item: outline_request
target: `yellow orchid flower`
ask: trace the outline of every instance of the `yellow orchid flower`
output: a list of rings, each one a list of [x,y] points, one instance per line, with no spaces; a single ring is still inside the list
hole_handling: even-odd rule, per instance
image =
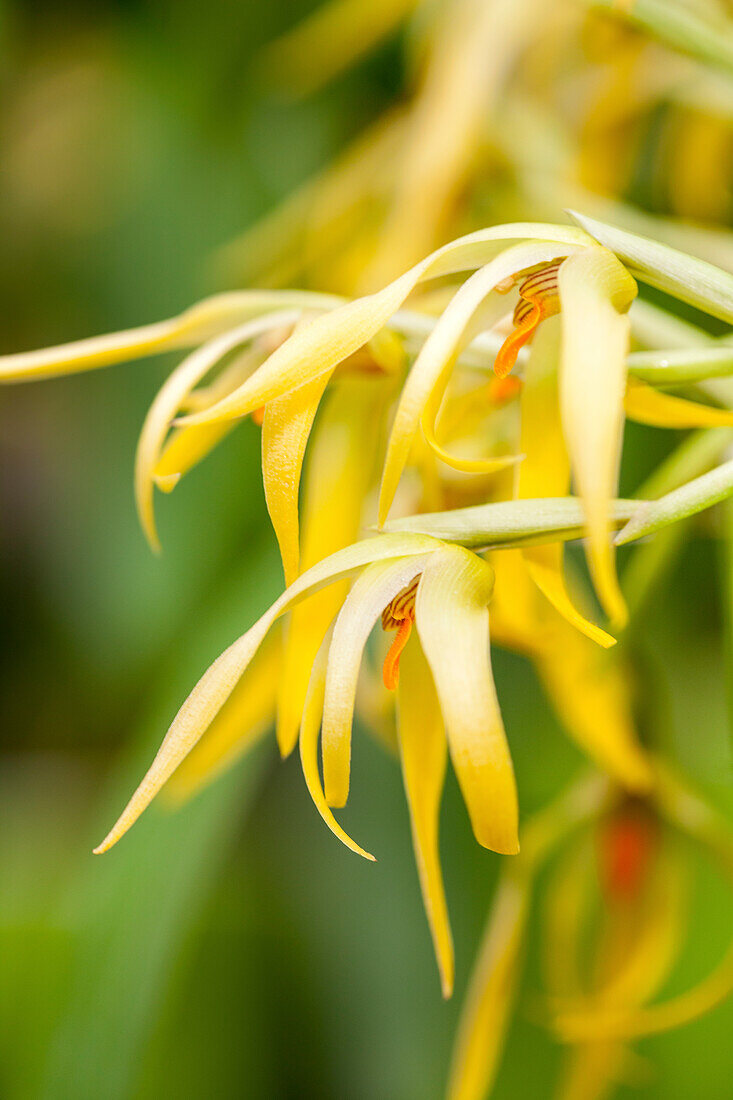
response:
[[[519,979],[521,951],[539,868],[560,848],[560,854],[543,889],[544,970],[548,987],[551,1028],[569,1050],[556,1095],[564,1100],[588,1100],[607,1095],[609,1087],[635,1062],[627,1044],[636,1037],[680,1026],[719,1005],[733,990],[733,948],[729,950],[713,972],[690,991],[661,1003],[652,1003],[674,967],[684,944],[690,880],[676,833],[681,833],[701,847],[731,875],[733,844],[729,827],[702,801],[659,764],[653,793],[643,799],[626,795],[595,776],[570,787],[564,796],[525,824],[523,854],[505,870],[496,895],[459,1024],[447,1097],[451,1100],[486,1100],[495,1081]],[[590,968],[586,956],[587,928],[596,925],[596,955]]]
[[[349,792],[351,732],[357,681],[365,643],[377,620],[399,632],[384,663],[384,683],[398,692],[398,738],[420,878],[446,996],[453,987],[453,955],[437,847],[438,812],[444,772],[446,741],[478,842],[496,852],[518,852],[518,809],[513,769],[491,673],[489,650],[489,610],[494,580],[492,567],[470,551],[425,536],[385,534],[339,551],[302,574],[259,621],[215,661],[180,709],[156,757],[125,810],[96,852],[104,852],[117,842],[181,765],[184,769],[183,790],[212,766],[251,739],[247,731],[234,745],[231,732],[238,719],[237,697],[246,700],[237,686],[275,620],[302,600],[304,608],[326,587],[355,572],[359,573],[315,659],[304,703],[300,737],[300,751],[306,782],[317,808],[330,828],[350,849],[369,859],[374,858],[345,834],[330,808],[344,806]],[[263,719],[272,696],[261,690],[260,699],[247,713],[248,729]],[[323,787],[318,773],[317,740],[322,725]]]
[[[636,381],[627,389],[628,309],[637,288],[634,280],[610,249],[578,228],[522,223],[479,231],[439,249],[379,292],[338,306],[331,298],[286,292],[247,292],[213,299],[158,327],[152,343],[149,328],[47,351],[0,358],[0,378],[11,380],[56,371],[82,369],[186,342],[205,341],[175,370],[154,403],[143,430],[136,463],[136,491],[142,523],[153,545],[157,545],[152,509],[153,485],[170,491],[183,473],[210,449],[234,420],[263,414],[263,467],[267,502],[281,549],[288,584],[299,570],[298,499],[304,453],[321,397],[336,369],[363,371],[364,347],[368,344],[367,362],[386,375],[402,375],[404,346],[385,326],[415,331],[415,317],[398,316],[407,297],[428,279],[475,268],[432,325],[405,379],[391,428],[380,488],[379,519],[383,524],[420,429],[444,462],[452,459],[435,439],[435,425],[444,393],[460,357],[473,338],[502,319],[504,294],[518,286],[513,328],[496,355],[494,370],[506,376],[520,347],[551,316],[559,311],[561,334],[556,377],[561,429],[572,475],[587,514],[589,566],[601,601],[615,622],[623,623],[624,609],[613,566],[609,511],[618,471],[625,396],[638,416],[677,424],[723,422],[726,410],[690,409],[666,394],[651,395]],[[719,316],[733,315],[730,289],[710,266],[585,218],[588,231],[617,248],[641,277]],[[550,567],[535,560],[532,573],[547,595],[579,628],[594,631],[572,608],[562,585],[558,561]],[[459,469],[484,473],[514,464],[520,456],[508,454],[456,463]],[[231,354],[237,357],[203,393],[195,387]],[[166,427],[179,410],[194,409],[174,422],[177,428],[166,444]],[[276,304],[289,307],[252,317],[254,308]],[[528,448],[537,445],[540,429],[524,430]],[[308,302],[321,311],[307,318]],[[608,637],[596,630],[595,638],[604,645]]]

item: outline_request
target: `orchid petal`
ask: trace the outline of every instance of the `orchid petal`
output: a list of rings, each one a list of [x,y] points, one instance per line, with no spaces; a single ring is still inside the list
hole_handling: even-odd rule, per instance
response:
[[[235,425],[228,423],[176,428],[169,435],[152,472],[153,481],[159,490],[169,493],[176,487],[181,478],[207,456]],[[265,353],[258,346],[250,346],[237,354],[233,360],[209,386],[192,391],[180,405],[181,409],[206,408],[241,384],[265,358]]]
[[[438,385],[426,403],[421,419],[422,432],[426,442],[435,455],[450,468],[469,473],[494,473],[522,461],[523,455],[505,455],[479,459],[464,458],[448,451],[438,442],[436,434],[436,424],[443,398],[445,387]]]
[[[328,376],[320,376],[303,386],[268,403],[266,407],[262,428],[262,466],[266,503],[280,549],[286,586],[294,581],[299,572],[299,523],[298,508],[301,471],[306,447],[316,413],[328,380]]]
[[[566,730],[580,748],[627,789],[642,792],[650,788],[652,781],[651,767],[638,742],[632,716],[628,685],[621,669],[610,656],[598,650],[576,631],[565,629],[554,637],[552,651],[536,654],[536,662],[540,677]]]
[[[517,245],[503,252],[468,279],[458,291],[426,340],[409,374],[401,395],[391,432],[380,490],[379,523],[384,524],[399,481],[407,461],[414,437],[431,394],[443,388],[461,350],[476,335],[469,328],[472,319],[496,286],[517,272],[573,251],[573,247],[541,241]]]
[[[303,708],[303,715],[299,742],[301,762],[306,785],[316,807],[322,818],[334,835],[351,850],[369,860],[374,862],[375,857],[363,849],[353,841],[337,822],[325,798],[318,770],[317,747],[322,715],[326,680],[327,657],[330,638],[327,636],[321,646],[314,662]]]
[[[153,762],[119,819],[103,842],[94,851],[99,855],[115,844],[133,824],[182,761],[197,743],[231,693],[276,619],[296,603],[315,591],[373,562],[404,555],[428,554],[441,548],[441,543],[415,535],[387,535],[358,543],[337,552],[302,574],[252,627],[224,651],[203,675],[180,709],[167,733]]]
[[[219,294],[200,301],[176,317],[154,324],[38,350],[0,356],[0,382],[17,382],[85,371],[168,351],[202,344],[223,332],[270,311],[279,309],[330,308],[339,300],[331,296],[295,291],[239,291]]]
[[[337,617],[328,657],[322,731],[322,748],[324,787],[327,801],[331,807],[340,807],[346,804],[349,789],[352,722],[357,683],[364,647],[373,627],[385,608],[420,572],[427,557],[420,555],[370,564],[356,580]]]
[[[428,558],[418,589],[416,601],[416,623],[422,646],[432,671],[446,726],[451,757],[477,840],[482,845],[500,853],[515,854],[518,850],[518,811],[514,773],[494,687],[490,664],[488,603],[493,587],[494,575],[490,565],[462,548],[450,548]]]
[[[524,452],[525,460],[518,472],[518,498],[553,497],[567,492],[570,472],[560,416],[558,386],[558,365],[560,353],[560,318],[550,318],[543,324],[535,337],[524,373],[521,397],[521,432],[520,449]],[[615,645],[615,639],[588,620],[576,609],[568,594],[563,577],[563,545],[560,543],[526,548],[524,552],[525,563],[534,582],[558,613],[574,627],[603,647]]]
[[[635,282],[611,253],[595,247],[573,255],[561,266],[558,279],[562,309],[562,348],[560,382],[562,421],[575,481],[585,507],[588,530],[588,562],[600,600],[612,619],[621,625],[625,621],[626,609],[617,581],[610,537],[610,506],[617,480],[623,424],[623,403],[629,335],[629,318],[619,311],[628,307],[636,291]]]
[[[689,429],[733,425],[733,411],[704,405],[661,392],[641,382],[629,377],[624,402],[627,418],[649,425],[666,428]]]
[[[384,388],[372,379],[344,378],[328,393],[310,444],[303,491],[302,564],[309,567],[344,546],[351,544],[358,537],[364,500],[374,469],[379,436],[374,430],[386,395]],[[277,738],[282,755],[287,756],[296,743],[312,664],[327,628],[337,613],[348,591],[348,582],[339,582],[313,596],[294,609],[287,629],[283,665],[282,687],[278,699]]]
[[[259,335],[275,324],[281,323],[281,314],[255,319],[216,336],[188,356],[168,377],[156,396],[147,414],[138,443],[135,464],[135,492],[139,518],[148,541],[154,550],[160,551],[160,544],[156,530],[153,507],[154,480],[153,475],[170,422],[187,396],[203,377],[233,349]]]
[[[440,974],[443,997],[452,995],[454,976],[454,953],[440,862],[438,833],[440,805],[446,766],[446,739],[433,679],[417,638],[413,634],[402,654],[398,690],[398,737],[404,784],[410,813],[413,844],[423,898]]]

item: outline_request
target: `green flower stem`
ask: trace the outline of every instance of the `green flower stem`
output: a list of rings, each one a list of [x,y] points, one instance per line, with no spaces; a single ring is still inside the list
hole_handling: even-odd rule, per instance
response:
[[[725,499],[733,493],[733,459],[691,481],[656,501],[644,502],[629,522],[616,537],[616,544],[621,545],[653,533],[672,524],[676,523]]]

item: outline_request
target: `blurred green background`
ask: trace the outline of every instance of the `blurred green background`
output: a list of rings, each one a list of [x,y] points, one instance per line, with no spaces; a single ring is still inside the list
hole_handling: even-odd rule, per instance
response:
[[[457,953],[457,993],[453,1004],[442,1003],[414,868],[401,778],[394,761],[366,735],[356,736],[354,799],[343,820],[379,856],[376,866],[357,860],[325,830],[308,797],[296,758],[280,764],[272,740],[177,814],[155,805],[118,848],[101,860],[89,854],[125,801],[186,691],[214,656],[264,609],[280,588],[279,566],[262,499],[258,430],[247,421],[158,509],[165,555],[155,560],[139,532],[132,495],[132,466],[138,427],[172,360],[154,360],[36,386],[9,387],[0,394],[2,651],[0,676],[0,1096],[5,1100],[117,1100],[179,1097],[431,1100],[443,1090],[458,1007],[500,862],[475,845],[451,776],[444,801],[442,847]],[[262,45],[313,7],[304,0],[34,3],[1,6],[0,203],[2,351],[20,350],[166,317],[214,288],[210,256],[327,160],[394,98],[402,81],[399,42],[392,41],[317,95],[298,102],[263,89],[251,65]],[[730,773],[722,648],[721,575],[732,566],[713,543],[697,537],[652,599],[638,639],[640,677],[655,691],[656,708],[646,731],[725,802]],[[498,686],[519,777],[524,814],[543,803],[581,761],[558,727],[526,662],[501,653],[496,656]],[[733,1006],[681,1031],[640,1045],[651,1066],[641,1088],[618,1093],[671,1100],[731,1096]],[[532,954],[496,1097],[544,1097],[559,1054],[528,1009],[540,977]],[[712,960],[732,922],[729,901],[702,873],[692,920],[693,936],[678,978],[682,986]],[[626,476],[631,490],[668,445],[659,432],[630,431]]]

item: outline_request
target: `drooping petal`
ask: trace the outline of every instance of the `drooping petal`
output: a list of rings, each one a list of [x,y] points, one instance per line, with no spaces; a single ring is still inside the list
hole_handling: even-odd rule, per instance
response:
[[[453,469],[469,473],[493,473],[518,463],[524,457],[521,455],[503,455],[486,458],[474,459],[460,456],[447,450],[437,439],[437,421],[445,391],[445,387],[439,384],[427,401],[421,419],[422,432],[426,442],[435,455],[444,463]]]
[[[627,680],[621,668],[610,654],[604,654],[579,633],[558,623],[552,641],[552,650],[536,653],[536,664],[540,677],[567,732],[588,755],[627,789],[643,792],[651,787],[652,774],[649,762],[639,744],[633,720]]]
[[[733,411],[705,405],[662,392],[635,379],[628,378],[624,405],[626,414],[630,419],[649,425],[667,428],[689,429],[709,427],[733,426]]]
[[[260,315],[279,309],[316,307],[331,308],[336,299],[307,292],[253,291],[239,291],[216,295],[197,303],[176,317],[154,324],[29,352],[0,356],[0,382],[15,382],[89,370],[167,351],[199,345],[226,331]]]
[[[604,648],[610,648],[616,644],[616,639],[584,616],[575,606],[569,596],[563,574],[563,547],[561,543],[526,548],[523,552],[528,570],[533,581],[559,614],[574,628],[598,645]]]
[[[459,239],[438,250],[377,293],[349,302],[318,317],[307,327],[295,333],[234,393],[210,409],[186,418],[181,422],[198,423],[241,417],[322,374],[330,375],[338,364],[371,339],[387,322],[421,280],[479,267],[502,249],[506,241],[527,238],[558,242],[562,254],[564,245],[576,246],[588,245],[588,236],[581,231],[562,226],[552,226],[533,223],[518,223],[482,230]]]
[[[369,860],[374,862],[375,857],[363,849],[351,839],[337,822],[325,798],[318,769],[317,746],[322,717],[326,678],[327,661],[330,638],[327,636],[321,646],[314,662],[304,704],[299,742],[301,763],[307,788],[319,813],[334,835],[351,850]]]
[[[501,880],[474,970],[459,1024],[446,1100],[483,1100],[488,1095],[495,1078],[503,1048],[509,1016],[514,1003],[519,975],[519,963],[529,909],[530,881],[526,876],[507,874]]]
[[[286,586],[294,581],[299,572],[299,520],[298,509],[300,478],[305,451],[312,427],[328,378],[322,375],[303,386],[268,403],[266,407],[262,428],[262,464],[266,503],[280,549]]]
[[[398,737],[404,784],[410,813],[413,844],[423,898],[441,979],[443,997],[450,997],[453,989],[454,973],[454,952],[439,856],[439,812],[445,774],[447,748],[440,709],[431,673],[414,632],[402,654],[398,690]]]
[[[617,581],[610,535],[610,505],[615,494],[620,456],[629,331],[628,317],[621,311],[628,308],[636,292],[636,284],[612,254],[604,249],[594,247],[571,256],[560,268],[559,283],[562,311],[562,346],[560,388],[563,427],[576,486],[584,504],[588,527],[588,563],[600,599],[611,619],[622,625],[626,616],[626,609]]]
[[[364,499],[374,473],[379,436],[373,426],[380,421],[383,403],[388,393],[378,379],[343,378],[329,391],[312,437],[307,460],[302,505],[302,565],[310,567],[340,548],[355,541],[359,533]],[[286,632],[282,684],[278,699],[277,740],[282,754],[287,756],[296,743],[312,663],[328,626],[334,618],[348,591],[348,582],[341,581],[317,593],[294,609]]]
[[[324,786],[327,802],[333,807],[345,806],[349,790],[352,722],[357,683],[364,647],[373,627],[387,605],[420,573],[426,557],[418,555],[393,561],[382,561],[368,566],[354,583],[336,620],[329,652],[323,716],[322,743]]]
[[[471,552],[455,547],[428,558],[418,590],[416,602],[416,623],[421,643],[432,672],[447,730],[451,756],[476,837],[480,844],[500,853],[515,854],[518,850],[518,812],[515,779],[492,676],[489,649],[489,604],[495,576],[490,566]]]
[[[374,539],[365,540],[332,555],[303,574],[250,629],[221,654],[203,675],[181,707],[166,735],[152,764],[117,822],[94,854],[99,854],[109,849],[130,828],[178,766],[197,743],[231,693],[274,622],[294,604],[311,593],[361,568],[371,562],[402,555],[429,554],[440,549],[441,544],[431,539],[413,535],[385,535]]]
[[[281,670],[281,650],[279,638],[272,636],[265,641],[229,697],[198,743],[172,776],[167,791],[174,801],[184,801],[194,795],[257,743],[274,723],[276,696]]]
[[[153,481],[158,489],[167,493],[172,492],[182,477],[207,456],[214,448],[235,427],[231,422],[201,426],[174,428],[168,437],[152,473]],[[250,346],[237,354],[210,385],[194,390],[181,404],[179,408],[189,410],[206,408],[241,384],[265,358],[264,352],[258,346]]]
[[[170,423],[184,400],[201,379],[232,350],[259,335],[274,324],[281,324],[282,313],[250,321],[215,337],[192,353],[173,371],[159,391],[148,412],[139,438],[135,463],[135,494],[140,522],[151,546],[156,551],[160,550],[153,511],[154,473]]]
[[[550,318],[543,325],[534,340],[524,374],[520,401],[521,415],[521,433],[520,448],[525,458],[518,472],[518,498],[560,497],[568,491],[570,468],[561,424],[558,384],[558,369],[560,353],[560,326],[558,318]],[[557,611],[574,627],[602,646],[610,647],[616,640],[584,617],[573,604],[566,589],[563,571],[563,544],[559,542],[542,546],[529,547],[524,550],[524,559],[532,580]]]
[[[379,523],[385,522],[399,481],[407,461],[414,437],[427,404],[434,391],[443,388],[462,348],[475,334],[469,327],[473,318],[496,287],[514,273],[573,251],[571,246],[539,241],[515,246],[506,250],[468,279],[456,294],[427,339],[411,370],[402,392],[390,435],[380,491]]]

